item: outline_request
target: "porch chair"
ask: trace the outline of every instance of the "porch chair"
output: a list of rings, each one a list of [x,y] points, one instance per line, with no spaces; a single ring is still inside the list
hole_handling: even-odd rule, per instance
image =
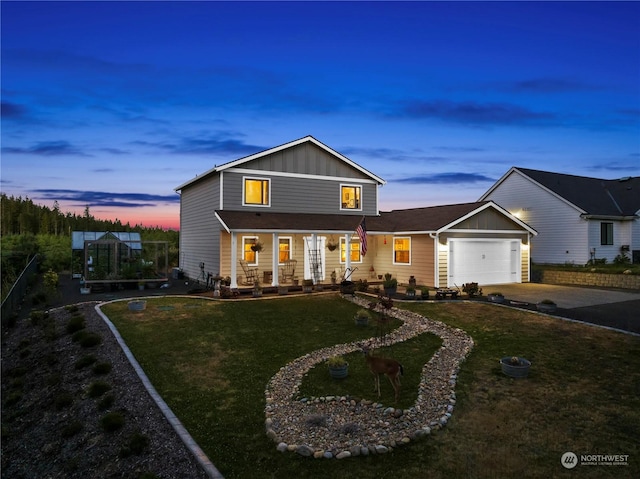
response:
[[[297,260],[293,259],[285,261],[283,265],[280,269],[280,276],[283,282],[293,281]]]
[[[245,260],[240,260],[240,264],[244,272],[246,280],[244,284],[249,285],[253,285],[257,281],[259,281],[258,274],[259,267],[249,267]]]

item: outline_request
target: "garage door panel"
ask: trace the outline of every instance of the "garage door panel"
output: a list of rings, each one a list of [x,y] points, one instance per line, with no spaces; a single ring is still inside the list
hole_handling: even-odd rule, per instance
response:
[[[450,286],[459,285],[470,282],[476,282],[484,285],[517,282],[517,267],[519,259],[519,254],[514,254],[514,249],[519,250],[517,243],[509,240],[481,241],[475,240],[451,240],[449,244],[450,271],[449,282]]]

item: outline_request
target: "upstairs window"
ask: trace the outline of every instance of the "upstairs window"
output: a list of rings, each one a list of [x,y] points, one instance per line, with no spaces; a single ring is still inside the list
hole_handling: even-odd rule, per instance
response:
[[[267,178],[251,178],[245,177],[243,185],[243,205],[260,206],[270,206],[270,180]]]
[[[613,245],[613,223],[605,222],[601,222],[601,245]]]
[[[341,209],[352,210],[362,210],[361,201],[361,186],[357,185],[341,185]]]
[[[408,237],[395,237],[393,241],[394,255],[393,264],[410,264],[411,260],[411,239]]]

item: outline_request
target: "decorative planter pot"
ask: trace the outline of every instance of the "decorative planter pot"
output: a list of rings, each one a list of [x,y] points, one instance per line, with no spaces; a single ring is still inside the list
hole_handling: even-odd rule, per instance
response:
[[[369,321],[369,318],[365,317],[360,317],[356,316],[354,321],[357,326],[367,326]]]
[[[390,297],[396,294],[397,290],[397,287],[385,287],[384,290],[386,296]]]
[[[289,294],[288,293],[289,291],[288,286],[279,286],[278,289],[278,294],[283,295]]]
[[[313,289],[313,286],[311,285],[303,285],[302,290],[305,293],[312,293]]]
[[[90,294],[91,292],[91,287],[81,287],[80,290],[80,294],[85,295]]]
[[[416,297],[416,291],[407,291],[405,295],[407,299],[415,299]]]
[[[354,295],[355,293],[355,283],[352,281],[342,281],[341,284],[341,288],[340,290],[342,294],[347,294]]]
[[[348,364],[344,364],[346,365],[336,367],[330,366],[329,369],[329,373],[332,378],[338,379],[342,379],[348,376]]]
[[[131,311],[142,311],[146,309],[146,301],[144,300],[135,300],[133,301],[129,301],[128,304],[128,309]]]
[[[254,298],[258,297],[262,297],[263,292],[261,291],[263,290],[253,290],[252,294]]]
[[[506,375],[510,377],[517,378],[524,378],[528,376],[529,370],[532,363],[525,358],[517,357],[518,363],[513,365],[512,361],[513,357],[503,357],[500,361],[502,372]]]
[[[489,294],[487,297],[488,301],[490,302],[499,303],[503,303],[505,299],[503,295],[499,295]]]
[[[548,313],[552,313],[556,311],[558,306],[554,303],[541,303],[543,302],[535,304],[538,311]]]

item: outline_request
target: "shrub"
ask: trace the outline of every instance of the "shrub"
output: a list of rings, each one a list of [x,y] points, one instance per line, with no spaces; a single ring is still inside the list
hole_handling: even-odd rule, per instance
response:
[[[23,392],[15,390],[17,391],[11,391],[7,396],[4,402],[4,407],[9,407],[14,405],[18,403],[22,398],[22,393]]]
[[[99,410],[103,411],[108,409],[112,406],[115,401],[115,397],[111,394],[105,394],[100,400],[97,405]]]
[[[61,436],[64,438],[69,438],[77,434],[82,431],[83,427],[82,422],[78,421],[74,421],[69,424],[63,427],[61,431]]]
[[[123,427],[125,420],[124,415],[120,412],[111,412],[104,415],[100,420],[100,424],[103,429],[107,432],[112,432],[117,430]]]
[[[75,332],[72,336],[72,341],[75,342],[79,342],[89,334],[85,329],[81,329],[81,330]]]
[[[87,392],[89,397],[96,398],[101,396],[108,391],[112,389],[111,385],[103,381],[96,381],[90,384]]]
[[[67,305],[66,307],[65,305],[65,310],[70,313],[73,313],[78,311],[79,309],[77,305]]]
[[[360,279],[356,282],[355,286],[357,291],[362,292],[366,292],[368,289],[368,283],[366,279]]]
[[[94,365],[93,369],[92,369],[94,374],[101,375],[107,374],[111,371],[112,367],[112,364],[108,362],[102,362]]]
[[[482,289],[480,288],[479,287],[477,282],[470,282],[472,283],[467,283],[463,284],[462,288],[463,292],[468,293],[469,297],[482,296]]]
[[[138,455],[142,454],[148,447],[150,442],[148,437],[143,434],[139,432],[135,432],[129,439],[127,443],[120,451],[120,457],[127,457],[133,454]]]
[[[45,292],[41,291],[38,292],[33,294],[31,299],[32,303],[32,304],[37,305],[37,304],[46,303],[46,301],[47,297]]]
[[[80,345],[85,348],[96,346],[102,342],[102,339],[100,335],[95,333],[88,333],[79,341]]]
[[[68,322],[66,327],[66,331],[70,334],[72,334],[85,328],[85,321],[83,316],[73,316]]]
[[[67,391],[62,391],[55,396],[54,401],[55,408],[59,410],[69,406],[73,403],[73,395]]]
[[[631,260],[626,254],[622,253],[618,255],[613,259],[614,264],[630,264]]]
[[[39,323],[47,317],[47,313],[45,311],[39,310],[33,310],[35,311],[31,311],[30,315],[31,323],[35,325]]]
[[[76,361],[75,365],[75,369],[79,370],[89,366],[97,361],[96,357],[93,355],[89,354],[82,357]]]

